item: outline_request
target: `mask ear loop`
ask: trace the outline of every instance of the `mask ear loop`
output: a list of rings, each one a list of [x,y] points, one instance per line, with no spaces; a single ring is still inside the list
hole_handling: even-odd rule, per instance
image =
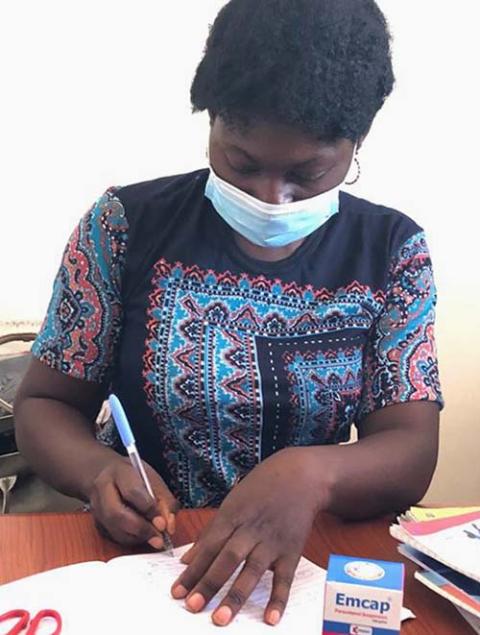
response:
[[[359,148],[358,150],[358,145],[357,143],[354,150],[354,154],[353,161],[356,165],[357,173],[355,177],[352,181],[345,181],[345,185],[351,186],[358,182],[361,176],[361,167],[360,162],[358,156]]]

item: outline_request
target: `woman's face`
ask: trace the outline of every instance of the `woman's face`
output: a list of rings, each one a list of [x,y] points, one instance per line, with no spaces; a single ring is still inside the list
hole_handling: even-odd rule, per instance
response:
[[[350,140],[345,139],[330,143],[318,141],[294,128],[278,124],[264,122],[254,123],[245,128],[228,126],[218,115],[212,120],[209,149],[210,163],[216,174],[231,184],[266,203],[281,204],[309,198],[336,187],[345,180],[353,157],[354,145]]]

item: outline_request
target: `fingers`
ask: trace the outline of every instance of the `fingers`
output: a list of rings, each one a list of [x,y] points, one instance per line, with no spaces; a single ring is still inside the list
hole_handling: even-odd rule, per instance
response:
[[[172,536],[175,532],[175,515],[180,506],[178,501],[172,494],[163,480],[148,464],[145,464],[146,471],[151,481],[156,500],[155,509],[147,512],[148,516],[154,523],[156,527],[159,531],[166,531]]]
[[[222,601],[212,614],[212,620],[218,626],[226,626],[231,622],[247,601],[267,569],[273,569],[273,578],[271,595],[264,614],[265,623],[274,626],[280,622],[287,604],[296,569],[300,556],[284,558],[272,564],[269,551],[261,545],[248,549],[245,543],[235,537],[228,542],[210,566],[206,568],[203,560],[199,555],[193,565],[189,567],[173,586],[172,592],[175,598],[186,597],[186,607],[193,612],[200,612],[227,582],[242,561],[246,562]],[[190,586],[197,577],[201,576],[196,584]],[[196,545],[187,553],[195,552]],[[183,594],[177,593],[179,587],[183,590]]]
[[[175,512],[178,507],[178,503],[162,479],[150,466],[146,465],[156,498],[152,499],[147,490],[143,481],[127,459],[123,459],[107,467],[96,479],[90,502],[97,524],[102,527],[114,541],[127,545],[147,543],[157,550],[164,548],[164,540],[160,534],[166,530],[172,535],[175,530]]]
[[[176,524],[175,513],[171,510],[177,507],[164,498],[157,501],[157,510],[160,510],[160,517],[163,521],[163,528],[160,528],[155,521],[159,522],[158,521],[158,517],[153,519],[154,523],[160,531],[167,530],[170,535],[173,535],[175,532],[175,522]]]
[[[162,515],[159,508],[158,502],[149,495],[141,479],[136,473],[130,474],[126,472],[119,474],[116,484],[119,490],[122,499],[143,516],[151,520],[160,514]]]
[[[286,607],[299,558],[293,559],[280,559],[273,569],[274,571],[271,596],[264,615],[265,622],[273,626],[278,624],[284,612]]]
[[[147,542],[156,536],[156,531],[151,523],[125,504],[122,499],[119,491],[113,482],[109,482],[102,488],[101,493],[97,491],[93,492],[91,502],[91,508],[96,521],[115,542],[126,545],[132,545]]]
[[[244,561],[249,551],[244,543],[238,540],[229,542],[198,582],[191,590],[186,599],[186,606],[190,611],[197,612],[203,609],[224,585],[234,573],[240,563]]]
[[[175,599],[182,599],[186,597],[207,572],[214,561],[221,552],[224,546],[230,537],[233,530],[225,525],[223,526],[214,522],[210,529],[208,539],[204,540],[201,538],[191,550],[195,555],[191,560],[190,564],[172,586],[171,593]],[[237,567],[241,561],[240,559],[236,564]]]
[[[159,516],[163,517],[165,521],[165,525],[161,530],[168,528],[171,523],[170,516],[178,507],[178,503],[171,493],[161,477],[148,466],[146,465],[155,495],[154,499],[150,496],[140,475],[128,464],[125,469],[118,472],[116,483],[120,491],[122,498],[142,515],[151,520]]]
[[[224,626],[228,625],[243,606],[248,599],[269,566],[270,561],[264,548],[258,545],[251,553],[246,560],[244,566],[224,598],[212,615],[212,619],[215,624],[219,626]]]
[[[213,622],[220,627],[229,624],[248,599],[263,575],[272,562],[268,550],[260,545],[254,547],[248,537],[239,532],[230,539],[223,537],[223,548],[211,541],[210,546],[197,544],[185,554],[190,564],[172,587],[172,596],[178,599],[186,598],[186,607],[193,612],[199,612],[204,608],[225,584],[235,572],[241,563],[245,562],[244,566],[219,606],[212,615]],[[284,610],[283,598],[279,591],[275,596],[275,603],[269,607],[273,610]],[[280,591],[282,586],[282,569],[279,585]],[[273,612],[273,619],[277,616]],[[220,544],[222,538],[218,538]]]
[[[189,565],[193,560],[199,552],[202,542],[201,540],[197,540],[183,555],[181,558],[181,562],[184,564]],[[206,535],[210,532],[211,528],[218,521],[210,521],[206,528],[203,531],[201,538]],[[233,529],[230,527],[230,536],[233,532]]]
[[[97,518],[94,518],[96,528],[101,536],[111,541],[130,546],[137,544],[143,541],[138,537],[134,537],[129,535],[125,537],[120,534],[118,530],[111,529],[111,532],[104,526],[101,523]],[[153,548],[157,550],[163,549],[164,543],[162,536],[156,536],[146,541]]]
[[[199,547],[198,546],[198,541],[188,549],[182,556],[180,560],[182,564],[189,565],[193,560],[198,552]]]

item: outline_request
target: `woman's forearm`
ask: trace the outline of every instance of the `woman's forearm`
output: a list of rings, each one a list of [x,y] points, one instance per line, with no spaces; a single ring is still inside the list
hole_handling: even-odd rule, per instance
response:
[[[293,448],[286,450],[297,456],[299,462],[307,466],[312,481],[318,492],[319,510],[326,511],[347,519],[362,519],[391,511],[404,509],[421,499],[429,486],[436,464],[436,449],[426,442],[416,441],[407,430],[393,429],[380,432],[348,445]]]
[[[31,467],[45,480],[64,494],[87,500],[94,479],[107,464],[120,458],[117,453],[99,443],[95,438],[91,422],[77,409],[60,401],[48,398],[26,397],[15,405],[15,425],[17,445]]]

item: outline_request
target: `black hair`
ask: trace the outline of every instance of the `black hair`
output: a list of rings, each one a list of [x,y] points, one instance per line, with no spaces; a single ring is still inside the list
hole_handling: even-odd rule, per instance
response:
[[[356,142],[367,133],[376,114],[393,88],[394,80],[391,60],[390,35],[386,19],[374,0],[230,0],[220,11],[210,31],[203,58],[198,66],[191,90],[191,98],[194,111],[208,110],[213,116],[219,115],[227,121],[247,124],[256,119],[270,120],[297,127],[319,139],[334,141],[344,137]]]

